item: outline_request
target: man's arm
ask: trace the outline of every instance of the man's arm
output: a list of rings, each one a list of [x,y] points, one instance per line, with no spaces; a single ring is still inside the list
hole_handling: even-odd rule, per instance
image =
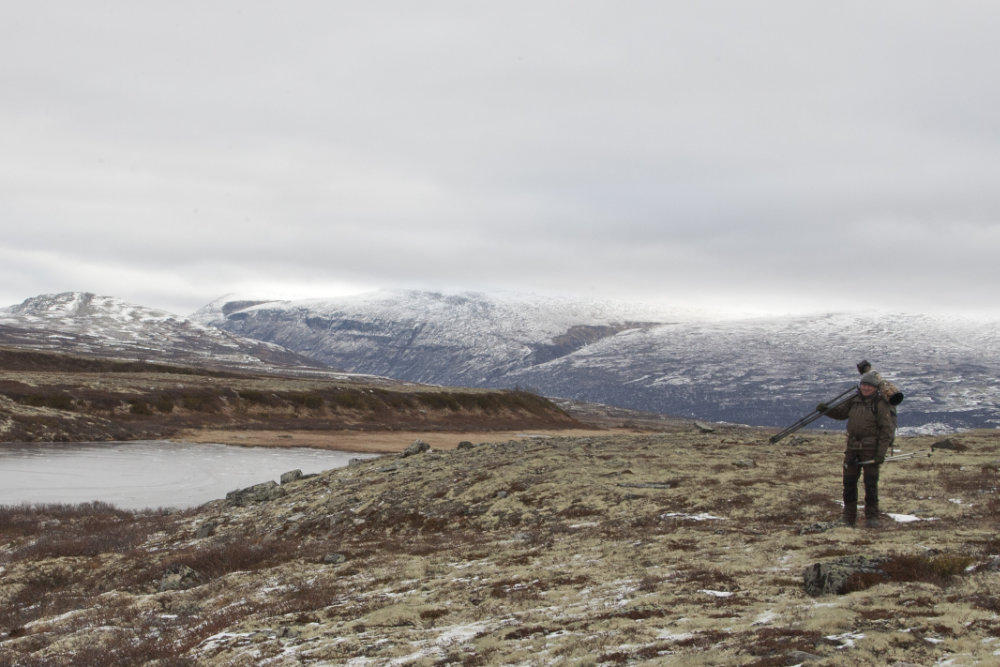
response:
[[[884,462],[885,457],[893,445],[897,423],[896,409],[884,400],[879,400],[877,407],[878,430],[877,451],[876,461],[880,463]]]
[[[854,401],[853,398],[841,404],[833,407],[826,406],[826,410],[820,410],[824,416],[839,420],[847,419],[850,411],[850,408]],[[818,409],[821,406],[817,406]]]

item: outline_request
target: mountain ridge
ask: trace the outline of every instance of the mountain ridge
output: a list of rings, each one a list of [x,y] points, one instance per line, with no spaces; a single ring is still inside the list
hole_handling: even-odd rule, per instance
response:
[[[995,322],[897,313],[866,312],[722,319],[641,304],[411,291],[387,291],[341,298],[256,303],[220,316],[222,304],[192,317],[246,337],[272,341],[339,368],[423,382],[477,386],[527,386],[545,395],[673,415],[774,427],[795,421],[819,402],[857,381],[855,364],[864,358],[903,387],[909,398],[899,412],[903,428],[944,431],[953,428],[995,427],[1000,398],[1000,343]]]
[[[219,329],[164,311],[130,303],[112,296],[101,296],[88,292],[65,292],[31,297],[17,305],[0,308],[0,343],[30,348],[133,359],[146,359],[171,362],[197,362],[218,364],[244,369],[276,367],[287,368],[317,368],[323,366],[314,360],[266,341],[245,339]]]
[[[778,428],[798,420],[818,403],[858,381],[854,365],[864,357],[908,395],[899,412],[903,432],[944,432],[957,429],[997,427],[1000,404],[1000,329],[994,321],[896,313],[863,312],[725,319],[657,305],[515,295],[389,290],[329,299],[270,300],[244,295],[224,295],[179,322],[211,341],[217,335],[293,355],[289,362],[426,384],[488,388],[528,388],[546,396],[674,416]],[[87,336],[86,345],[97,346],[100,339],[134,354],[151,354],[139,345],[172,318],[160,311],[132,313],[115,300],[103,302],[91,295],[84,312],[72,308],[85,300],[72,294],[50,295],[56,305],[0,309],[0,337],[40,335],[38,345],[64,346],[64,336]],[[189,346],[187,357],[205,362],[214,359],[199,336],[178,337],[175,347]],[[815,428],[840,428],[842,424],[820,419]],[[222,346],[222,358],[233,356],[233,348]],[[56,338],[44,332],[59,327]]]

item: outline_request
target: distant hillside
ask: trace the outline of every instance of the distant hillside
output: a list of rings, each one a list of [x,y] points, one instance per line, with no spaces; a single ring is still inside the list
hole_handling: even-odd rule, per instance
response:
[[[389,291],[339,299],[278,302],[221,299],[193,314],[191,318],[247,338],[276,343],[336,368],[422,382],[472,386],[507,385],[509,373],[549,362],[626,331],[647,329],[660,323],[664,313],[646,306],[580,302],[562,299],[511,300],[476,294],[451,295],[414,291]]]
[[[959,321],[904,314],[828,314],[823,316],[717,320],[645,305],[519,297],[399,291],[332,299],[272,302],[249,299],[220,299],[191,317],[244,337],[272,342],[340,369],[430,383],[490,387],[530,387],[542,394],[672,415],[766,426],[785,426],[812,410],[818,401],[833,397],[858,380],[854,364],[865,358],[902,387],[907,397],[900,409],[900,426],[913,431],[1000,426],[1000,326],[995,322]],[[843,425],[822,419],[816,427]]]
[[[549,400],[527,392],[437,387],[331,373],[316,373],[311,376],[243,373],[164,364],[110,360],[0,347],[0,441],[95,441],[167,438],[183,430],[195,429],[332,431],[433,430],[480,431],[529,428],[569,428],[579,424]]]
[[[311,368],[324,367],[321,363],[268,342],[241,338],[230,333],[161,311],[127,303],[117,298],[77,292],[35,296],[18,305],[0,309],[0,345],[14,346],[112,358],[200,364],[248,369],[273,367],[289,368],[302,367]]]

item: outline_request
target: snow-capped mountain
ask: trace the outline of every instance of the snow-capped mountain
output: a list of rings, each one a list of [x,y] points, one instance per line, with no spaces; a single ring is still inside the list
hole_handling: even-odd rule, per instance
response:
[[[512,300],[476,294],[445,294],[414,291],[385,291],[339,299],[271,302],[221,299],[192,314],[192,318],[242,336],[274,342],[338,368],[369,368],[372,373],[421,382],[476,386],[504,385],[509,374],[553,359],[621,331],[654,325],[657,312],[647,307],[577,302],[561,299]]]
[[[341,369],[427,383],[497,387],[527,386],[546,395],[704,419],[768,426],[786,426],[857,381],[856,363],[865,358],[908,395],[900,410],[900,426],[910,429],[997,427],[1000,398],[1000,342],[996,322],[961,321],[902,314],[830,314],[825,316],[722,320],[646,305],[545,298],[390,291],[343,298],[274,302],[224,297],[194,314],[191,318],[248,338],[272,342]],[[840,427],[827,419],[814,424]]]
[[[0,309],[0,344],[14,344],[25,347],[125,358],[194,363],[210,363],[239,367],[258,368],[270,366],[297,367],[302,366],[317,367],[319,363],[269,342],[241,338],[228,332],[162,311],[131,304],[110,296],[98,296],[91,293],[67,292],[30,298],[18,305]]]

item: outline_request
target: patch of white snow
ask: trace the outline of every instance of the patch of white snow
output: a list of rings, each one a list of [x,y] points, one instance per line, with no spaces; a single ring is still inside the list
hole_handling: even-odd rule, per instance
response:
[[[855,647],[857,642],[865,638],[865,635],[860,633],[844,633],[839,635],[832,635],[826,636],[826,639],[832,642],[839,642],[838,650],[846,649]]]
[[[733,596],[734,594],[733,592],[712,590],[710,589],[699,589],[698,592],[703,593],[709,595],[713,597],[723,598],[727,598]]]

